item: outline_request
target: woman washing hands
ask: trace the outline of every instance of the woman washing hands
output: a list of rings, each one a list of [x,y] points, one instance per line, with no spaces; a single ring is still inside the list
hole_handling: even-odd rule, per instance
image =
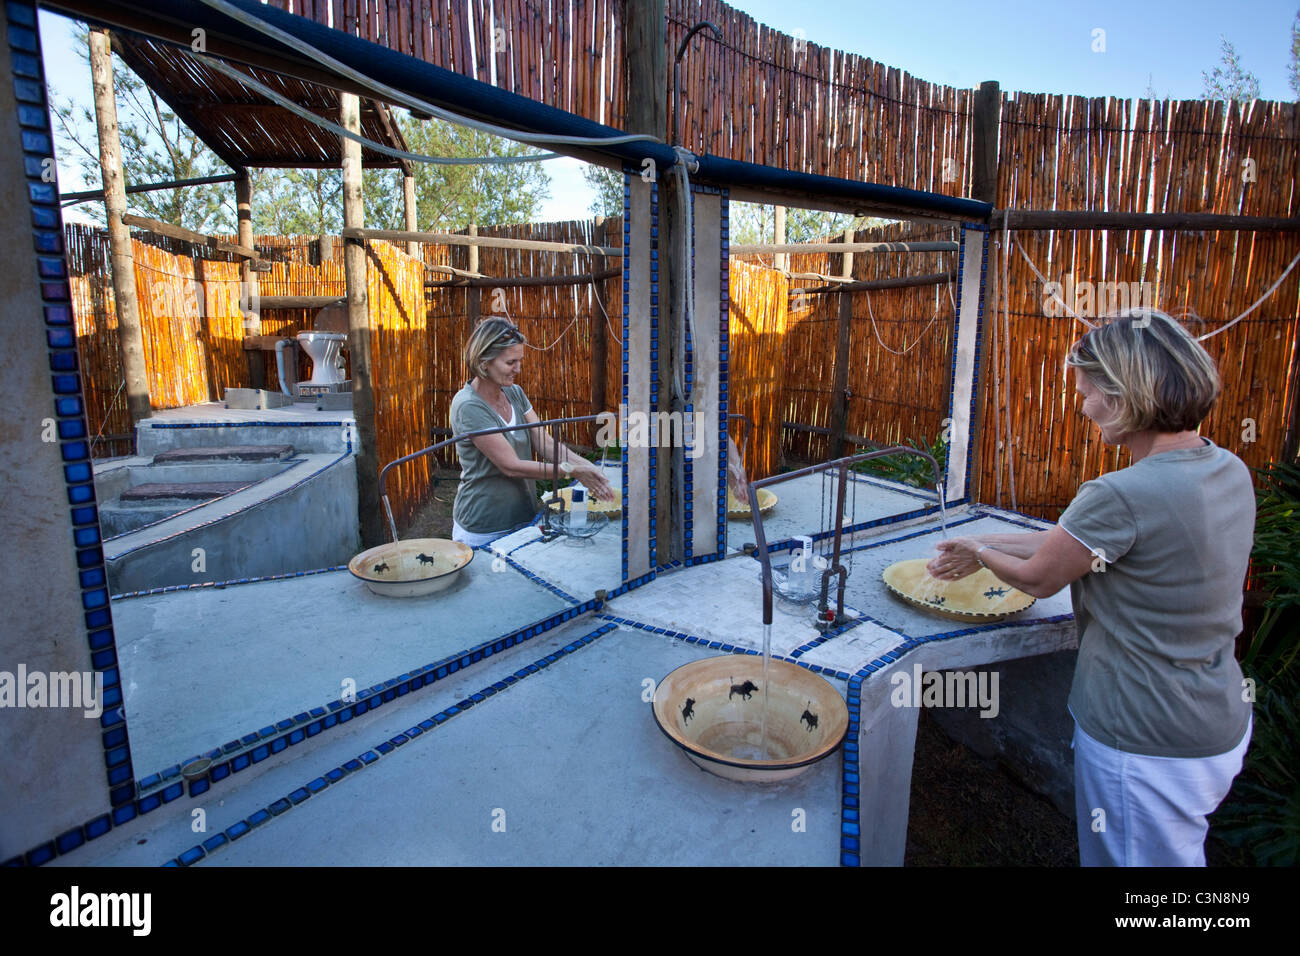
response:
[[[453,539],[474,546],[483,545],[533,519],[537,512],[535,480],[552,476],[551,462],[558,462],[564,472],[581,482],[597,500],[612,500],[616,495],[600,468],[556,442],[541,427],[462,439],[456,446],[463,467],[453,510]],[[463,357],[471,377],[451,403],[451,423],[454,435],[540,420],[524,392],[515,382],[522,366],[527,338],[507,319],[493,317],[481,321],[466,344]]]
[[[1074,749],[1077,827],[1082,865],[1203,866],[1207,818],[1227,794],[1249,743],[1252,711],[1233,648],[1242,626],[1242,589],[1253,538],[1255,499],[1249,471],[1238,458],[1196,432],[1221,390],[1215,362],[1181,325],[1163,313],[1141,309],[1104,320],[1075,343],[1067,357],[1085,415],[1098,426],[1102,442],[1127,446],[1134,464],[1084,483],[1053,529],[1032,534],[983,536],[943,541],[928,568],[937,579],[956,580],[984,566],[1006,583],[1041,598],[1069,585],[1080,643],[1068,708],[1075,721]]]

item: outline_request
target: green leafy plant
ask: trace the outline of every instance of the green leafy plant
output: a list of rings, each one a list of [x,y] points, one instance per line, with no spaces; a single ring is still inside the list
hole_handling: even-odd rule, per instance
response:
[[[1266,678],[1294,669],[1300,652],[1300,467],[1285,463],[1273,462],[1257,470],[1257,510],[1252,560],[1256,583],[1268,593],[1263,618],[1250,639],[1243,655],[1243,664],[1256,670]]]
[[[1228,797],[1212,818],[1214,833],[1227,844],[1244,849],[1258,866],[1295,866],[1300,864],[1300,776],[1298,772],[1295,741],[1300,738],[1300,674],[1295,669],[1280,673],[1266,683],[1249,667],[1246,671],[1259,689],[1255,708],[1253,732],[1242,773],[1237,779]]]
[[[852,466],[855,471],[920,488],[932,488],[934,484],[934,472],[929,462],[920,456],[899,454],[870,460]],[[909,441],[907,445],[917,450],[926,452],[936,459],[941,477],[945,471],[948,446],[942,434],[932,444],[923,439]]]

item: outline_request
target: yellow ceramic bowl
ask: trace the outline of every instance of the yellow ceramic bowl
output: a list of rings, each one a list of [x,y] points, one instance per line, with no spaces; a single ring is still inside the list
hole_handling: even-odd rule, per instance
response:
[[[727,515],[729,519],[750,520],[751,516],[751,509],[748,501],[736,497],[729,489],[727,493]],[[778,501],[777,495],[766,488],[760,488],[758,492],[760,515],[766,515],[771,513]]]
[[[615,498],[611,500],[598,500],[588,493],[588,513],[598,513],[621,514],[622,506],[622,495],[620,489],[615,489]],[[565,510],[568,511],[572,505],[572,487],[566,487],[559,490],[559,494],[565,503]],[[542,499],[547,502],[554,501],[554,494],[548,494]]]
[[[355,556],[348,564],[348,570],[373,592],[384,596],[401,597],[421,596],[442,590],[453,583],[462,569],[472,560],[474,551],[466,544],[446,539],[431,538],[400,541],[378,546]]]
[[[657,686],[652,706],[653,717],[664,734],[701,768],[728,779],[747,782],[776,782],[796,776],[840,747],[848,727],[848,709],[839,691],[823,678],[803,668],[780,660],[769,661],[765,757],[758,748],[762,740],[763,664],[762,657],[729,655],[691,662],[672,671]]]
[[[882,577],[888,590],[905,602],[933,614],[951,619],[972,622],[989,622],[999,620],[1024,610],[1034,604],[1036,599],[1004,583],[985,567],[966,577],[955,581],[937,580],[926,571],[927,557],[896,562],[884,570]]]

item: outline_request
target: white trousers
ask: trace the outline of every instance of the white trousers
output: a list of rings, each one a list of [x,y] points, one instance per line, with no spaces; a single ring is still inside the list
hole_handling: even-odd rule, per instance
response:
[[[1227,753],[1203,758],[1168,758],[1132,754],[1113,749],[1095,740],[1075,725],[1073,744],[1075,767],[1075,798],[1081,866],[1205,866],[1204,843],[1208,828],[1207,816],[1219,806],[1241,769],[1253,727],[1253,718],[1239,744]]]
[[[482,534],[466,531],[453,520],[452,540],[465,543],[471,547],[477,547],[488,544],[507,533],[503,531]]]

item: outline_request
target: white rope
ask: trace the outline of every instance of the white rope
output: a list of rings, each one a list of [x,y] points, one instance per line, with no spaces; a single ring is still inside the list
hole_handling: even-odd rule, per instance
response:
[[[615,331],[609,316],[603,304],[601,295],[593,289],[592,294],[603,315],[606,326],[610,334],[618,344],[622,347],[622,340]]]
[[[875,318],[872,310],[869,292],[864,289],[863,293],[866,298],[869,316],[874,334],[877,341],[884,350],[896,355],[905,355],[914,348],[924,338],[925,334],[936,321],[939,316],[939,307],[937,306],[935,312],[927,326],[921,331],[911,345],[900,351],[892,349],[885,345],[879,334]],[[948,283],[948,291],[955,318],[956,306],[952,291],[952,283]]]
[[[1043,285],[1044,291],[1051,284],[1030,259],[1017,238],[1014,243],[1027,264]],[[1096,328],[1096,324],[1076,314],[1057,293],[1053,293],[1053,297],[1070,316],[1091,329]],[[1004,241],[1007,236],[1007,225],[1004,217]],[[1004,265],[1004,274],[1008,267]]]
[[[239,71],[212,57],[198,56],[210,67],[252,89],[318,127],[359,143],[377,152],[421,163],[441,165],[503,165],[543,161],[559,158],[559,154],[551,152],[524,156],[472,157],[438,157],[411,152],[374,141],[320,116],[243,72]]]
[[[1197,341],[1202,341],[1227,330],[1245,318],[1263,303],[1277,289],[1300,260],[1300,254],[1296,255],[1291,261],[1284,272],[1262,296],[1245,311],[1230,322],[1215,331],[1197,337]]]
[[[318,63],[351,80],[384,100],[461,125],[521,142],[555,144],[608,146],[637,141],[663,142],[660,138],[645,134],[630,134],[611,137],[588,137],[529,133],[488,123],[452,112],[379,82],[306,43],[299,38],[268,23],[259,17],[248,13],[223,0],[200,0],[204,5],[225,15],[308,56]]]

